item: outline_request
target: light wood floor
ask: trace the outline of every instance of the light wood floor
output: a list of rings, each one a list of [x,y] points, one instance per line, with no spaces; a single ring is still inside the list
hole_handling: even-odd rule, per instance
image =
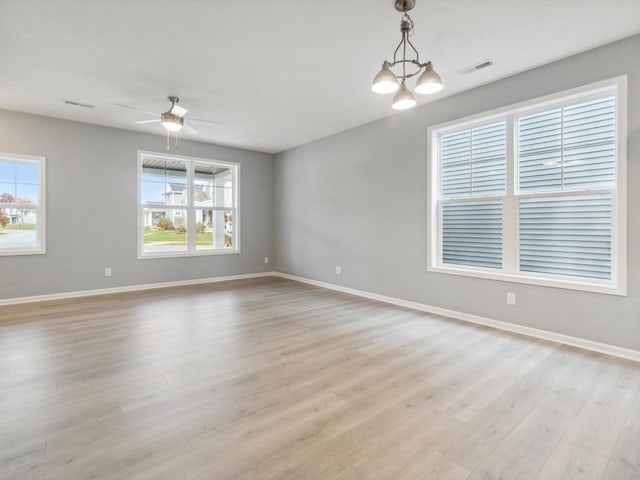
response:
[[[640,365],[557,345],[432,316],[281,279],[269,278],[0,308],[0,480],[79,480],[102,479],[161,480],[275,479],[323,480],[604,479],[640,479]]]

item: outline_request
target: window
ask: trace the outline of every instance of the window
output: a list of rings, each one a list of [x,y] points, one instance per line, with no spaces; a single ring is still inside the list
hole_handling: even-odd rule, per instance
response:
[[[430,271],[626,295],[625,187],[626,153],[626,77],[607,81],[492,112],[430,128],[429,170],[430,174],[428,267]]]
[[[45,158],[0,153],[0,255],[40,254],[45,253]]]
[[[239,164],[146,152],[139,152],[139,258],[230,253],[239,253],[239,219],[238,196]]]

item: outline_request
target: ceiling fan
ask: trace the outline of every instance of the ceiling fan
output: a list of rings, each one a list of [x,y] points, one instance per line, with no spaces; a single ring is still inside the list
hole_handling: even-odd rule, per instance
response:
[[[199,132],[189,123],[200,124],[206,126],[219,128],[224,127],[224,123],[190,118],[188,123],[184,120],[188,110],[178,105],[179,99],[177,96],[169,96],[168,99],[171,103],[169,110],[163,113],[159,113],[149,112],[141,109],[118,103],[115,105],[125,108],[146,113],[146,114],[157,117],[153,119],[136,121],[135,124],[161,123],[168,133],[172,133],[177,132],[183,129],[190,135],[195,135]]]

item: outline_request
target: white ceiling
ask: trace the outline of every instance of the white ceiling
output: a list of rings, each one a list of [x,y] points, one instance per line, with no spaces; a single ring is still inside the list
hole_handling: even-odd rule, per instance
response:
[[[191,139],[275,153],[393,114],[390,97],[372,94],[369,84],[384,59],[390,58],[399,39],[400,14],[393,9],[392,0],[0,0],[0,108],[161,134],[160,125],[137,125],[133,122],[153,117],[116,106],[116,102],[159,113],[167,109],[166,95],[178,95],[192,117],[226,123],[224,128],[197,127],[201,132]],[[640,0],[419,0],[411,14],[415,22],[414,40],[423,61],[431,58],[446,87],[436,96],[418,98],[422,104],[610,42],[640,33]],[[494,67],[465,76],[457,71],[491,57]],[[92,110],[65,105],[63,98],[96,105]]]

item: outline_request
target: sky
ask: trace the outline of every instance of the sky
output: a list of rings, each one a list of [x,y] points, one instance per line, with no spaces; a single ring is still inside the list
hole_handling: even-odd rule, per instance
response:
[[[9,161],[0,159],[0,194],[5,193],[9,193],[13,196],[22,199],[29,200],[34,203],[38,201],[38,165],[34,163]]]

